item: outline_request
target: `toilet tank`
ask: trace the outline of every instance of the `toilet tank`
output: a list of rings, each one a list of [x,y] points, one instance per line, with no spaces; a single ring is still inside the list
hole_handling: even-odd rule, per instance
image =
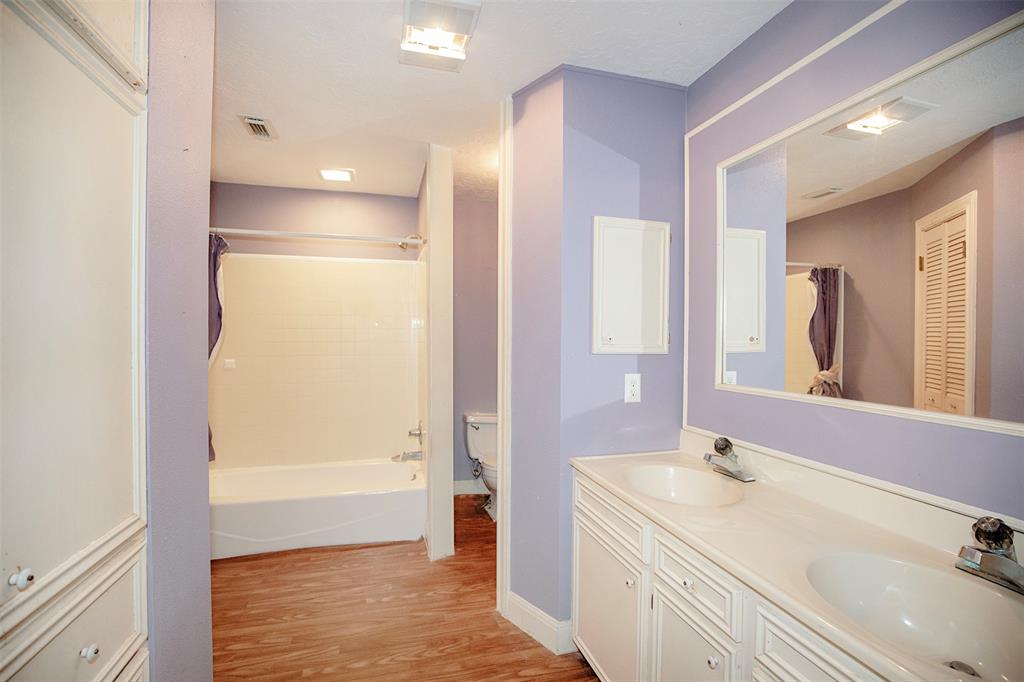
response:
[[[497,430],[497,417],[495,413],[473,412],[465,412],[463,416],[466,434],[466,442],[469,456],[493,467],[496,463]]]

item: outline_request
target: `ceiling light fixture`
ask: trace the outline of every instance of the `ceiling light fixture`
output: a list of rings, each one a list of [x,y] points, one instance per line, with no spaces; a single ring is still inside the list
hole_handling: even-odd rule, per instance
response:
[[[476,27],[480,9],[480,0],[405,0],[404,23],[400,55],[400,62],[408,64],[458,72],[466,58],[466,49]]]
[[[903,122],[899,119],[889,117],[880,111],[878,111],[846,124],[848,130],[876,135],[880,135],[886,130]]]
[[[326,181],[347,182],[354,180],[355,172],[353,169],[324,169],[319,171],[322,179]]]
[[[906,97],[900,97],[875,108],[854,119],[828,130],[824,134],[830,136],[856,140],[865,139],[871,136],[879,136],[885,131],[899,124],[908,122],[937,107],[937,105]]]

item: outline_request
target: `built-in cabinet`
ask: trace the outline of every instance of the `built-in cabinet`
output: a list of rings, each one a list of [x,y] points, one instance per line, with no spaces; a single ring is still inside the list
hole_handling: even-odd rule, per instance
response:
[[[144,330],[144,260],[147,0],[4,0],[0,8],[0,118],[3,167],[0,265],[3,335],[0,350],[0,472],[0,680],[141,680],[147,677]]]
[[[596,482],[577,472],[573,486],[573,639],[599,677],[607,682],[650,680],[661,682],[696,681],[869,680],[882,679],[863,665],[816,634],[698,552],[669,533]]]

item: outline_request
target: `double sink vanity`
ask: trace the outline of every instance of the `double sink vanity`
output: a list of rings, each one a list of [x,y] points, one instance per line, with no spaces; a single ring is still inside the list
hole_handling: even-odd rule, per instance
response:
[[[758,481],[744,483],[722,474],[696,456],[677,452],[573,459],[573,638],[602,680],[1024,680],[1024,596],[953,568],[958,545],[944,551],[912,536],[913,521],[894,516],[889,524],[872,523],[850,510],[793,493],[792,472],[758,473]],[[964,518],[964,539],[970,536],[970,519]]]

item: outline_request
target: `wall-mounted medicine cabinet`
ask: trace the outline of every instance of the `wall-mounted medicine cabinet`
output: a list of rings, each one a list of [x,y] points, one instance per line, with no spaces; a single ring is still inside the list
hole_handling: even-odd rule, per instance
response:
[[[668,352],[669,338],[668,325],[670,246],[670,224],[666,222],[598,216],[594,220],[593,251],[593,305],[592,352],[596,354],[664,354]]]

